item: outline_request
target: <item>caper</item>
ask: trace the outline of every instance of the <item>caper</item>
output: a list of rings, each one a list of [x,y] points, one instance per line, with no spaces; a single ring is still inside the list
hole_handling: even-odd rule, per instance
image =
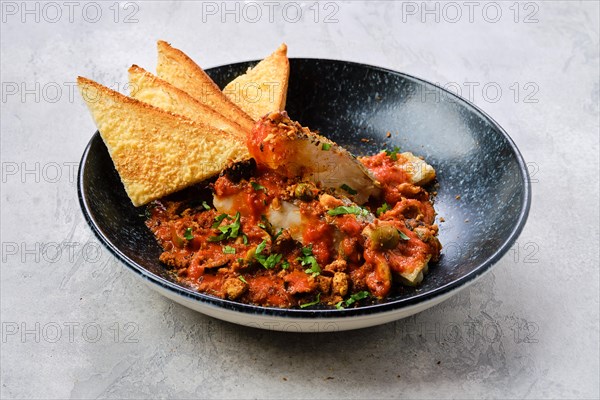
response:
[[[254,262],[254,258],[256,251],[256,247],[253,247],[249,249],[246,254],[243,261],[248,264]]]
[[[294,190],[294,197],[304,201],[308,201],[313,200],[315,196],[312,185],[307,183],[301,183],[297,184]]]
[[[370,238],[375,248],[391,249],[396,248],[400,240],[400,235],[396,227],[389,225],[382,225],[375,228],[370,234]]]

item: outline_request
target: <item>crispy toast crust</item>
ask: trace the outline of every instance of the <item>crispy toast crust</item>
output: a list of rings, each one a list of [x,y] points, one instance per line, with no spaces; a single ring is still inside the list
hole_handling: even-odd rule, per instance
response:
[[[128,195],[135,206],[139,206],[179,190],[217,174],[231,162],[245,159],[248,150],[242,141],[232,135],[209,126],[157,108],[135,99],[123,95],[86,78],[78,77],[78,85],[82,95],[94,119]]]
[[[157,41],[158,52],[157,75],[174,86],[186,92],[195,99],[242,126],[241,127],[249,131],[254,127],[254,120],[223,94],[219,88],[198,64],[179,49],[174,48],[164,41]]]
[[[277,111],[283,111],[285,108],[288,86],[289,74],[289,61],[287,57],[287,47],[285,43],[278,47],[278,49],[244,74],[239,76],[228,84],[223,90],[224,94],[255,120],[258,120],[269,113]]]
[[[129,74],[130,92],[131,97],[167,111],[184,116],[196,122],[201,122],[239,137],[241,140],[245,140],[250,131],[245,130],[237,123],[228,119],[211,108],[201,103],[188,94],[140,67],[136,65],[132,65],[128,70]]]

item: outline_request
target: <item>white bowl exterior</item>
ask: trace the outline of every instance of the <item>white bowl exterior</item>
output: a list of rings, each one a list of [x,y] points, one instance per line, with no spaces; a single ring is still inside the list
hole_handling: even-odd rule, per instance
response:
[[[256,328],[277,331],[303,333],[336,332],[370,327],[401,319],[423,311],[444,301],[468,286],[472,281],[451,291],[419,303],[394,310],[363,315],[327,318],[300,318],[248,313],[226,309],[178,294],[144,279],[148,286],[162,295],[186,307],[212,317],[240,325]]]

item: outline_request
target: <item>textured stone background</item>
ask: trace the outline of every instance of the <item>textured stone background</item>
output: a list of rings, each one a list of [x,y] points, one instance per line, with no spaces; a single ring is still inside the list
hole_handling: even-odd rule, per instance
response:
[[[599,397],[598,151],[599,125],[599,2],[430,2],[321,2],[227,4],[228,14],[221,2],[197,3],[135,2],[75,3],[2,2],[1,34],[2,265],[1,270],[1,398],[146,398],[154,397],[257,398],[595,398]],[[357,61],[406,72],[457,90],[492,116],[510,133],[528,161],[533,180],[533,201],[529,221],[515,247],[482,280],[445,303],[405,320],[374,328],[336,334],[287,334],[243,328],[206,317],[166,300],[142,284],[99,245],[84,221],[77,201],[74,173],[85,145],[96,128],[72,85],[78,73],[123,90],[127,67],[133,62],[152,70],[155,64],[155,39],[171,40],[205,67],[264,57],[284,40],[290,47],[290,57],[320,57]]]

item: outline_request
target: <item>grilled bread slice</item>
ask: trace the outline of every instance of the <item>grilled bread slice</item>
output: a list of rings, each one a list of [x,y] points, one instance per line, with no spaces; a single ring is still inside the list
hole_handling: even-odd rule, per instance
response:
[[[164,41],[158,41],[157,45],[158,49],[157,76],[174,86],[186,92],[200,102],[211,108],[220,114],[237,123],[243,128],[248,131],[252,130],[255,121],[224,95],[219,88],[205,72],[196,63],[180,50],[174,48]]]
[[[135,206],[139,206],[179,190],[217,174],[231,162],[245,159],[247,152],[245,144],[232,135],[217,129],[168,112],[123,95],[86,78],[78,77],[78,86],[105,143],[130,199]]]
[[[223,93],[256,121],[271,112],[279,111],[283,111],[285,108],[288,86],[289,74],[289,61],[287,57],[287,48],[286,44],[282,44],[277,50],[250,69],[245,74],[238,77],[232,81],[223,89]]]
[[[130,96],[158,108],[177,114],[181,115],[195,122],[200,122],[232,134],[244,141],[250,132],[243,129],[241,126],[218,113],[209,107],[199,102],[185,92],[175,87],[163,80],[146,71],[137,65],[133,65],[129,70],[129,81],[131,89]]]

